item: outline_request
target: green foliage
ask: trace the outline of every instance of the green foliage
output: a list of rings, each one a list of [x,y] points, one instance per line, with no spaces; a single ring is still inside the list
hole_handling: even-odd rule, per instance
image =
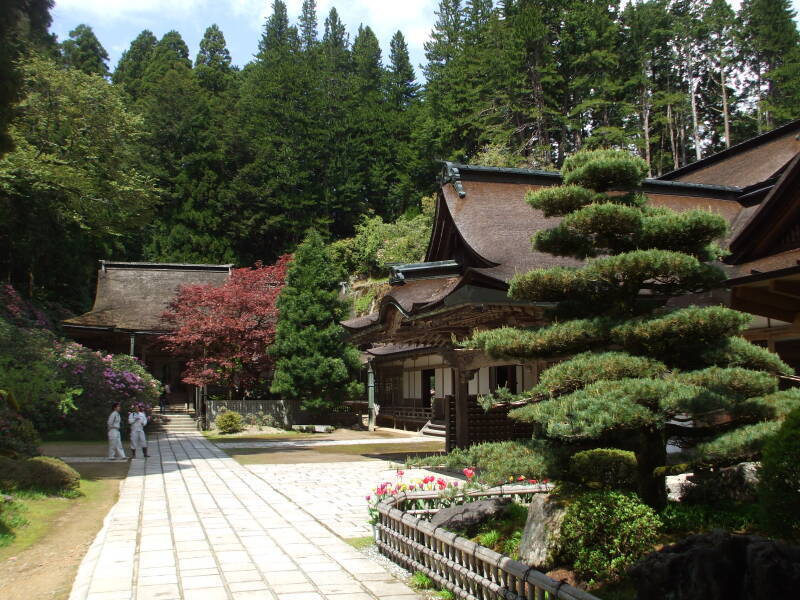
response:
[[[215,419],[215,426],[222,434],[231,434],[241,432],[244,428],[244,421],[242,415],[236,411],[227,410],[218,414]]]
[[[730,400],[742,400],[758,396],[763,396],[777,391],[778,382],[775,377],[768,373],[735,367],[728,368],[711,367],[702,370],[687,372],[676,376],[676,380],[692,385],[699,386]]]
[[[749,315],[724,307],[714,306],[712,307],[692,307],[676,310],[665,315],[633,320],[615,327],[611,330],[611,339],[622,346],[631,353],[648,355],[661,360],[672,366],[695,366],[709,348],[717,348],[723,338],[736,335],[746,327],[750,319]]]
[[[331,256],[334,263],[341,266],[348,275],[366,277],[385,277],[389,271],[389,265],[393,263],[409,263],[418,262],[424,258],[432,224],[432,213],[429,207],[425,212],[412,216],[401,216],[393,223],[387,223],[379,216],[365,217],[356,225],[354,237],[336,241],[330,245]],[[431,202],[424,206],[432,206]]]
[[[579,185],[600,192],[604,192],[608,190],[628,190],[636,187],[647,174],[648,166],[646,162],[639,158],[634,158],[628,152],[611,150],[580,151],[565,160],[562,169],[565,185]]]
[[[597,353],[585,352],[572,357],[549,368],[541,374],[539,382],[528,394],[534,399],[546,399],[575,391],[600,380],[614,380],[639,377],[648,378],[659,378],[666,375],[667,369],[664,364],[652,359],[634,356],[621,352],[611,352]]]
[[[58,458],[43,456],[38,456],[26,460],[21,467],[24,474],[23,486],[29,488],[36,488],[60,493],[77,491],[80,483],[80,474],[74,469]]]
[[[31,421],[25,418],[16,412],[9,409],[0,407],[0,456],[21,457],[38,455],[41,440]]]
[[[278,300],[279,317],[275,342],[271,351],[275,359],[276,369],[271,391],[287,398],[301,399],[305,408],[331,408],[358,395],[362,386],[355,378],[360,366],[358,351],[346,343],[344,330],[339,323],[347,316],[347,306],[339,297],[339,283],[342,274],[333,264],[318,233],[310,231],[296,252],[287,274],[286,284]]]
[[[535,330],[522,330],[506,327],[479,332],[462,345],[467,348],[480,349],[495,358],[512,358],[516,359],[539,358],[572,354],[606,343],[613,322],[603,317],[595,319],[575,320],[562,322]]]
[[[570,475],[578,482],[586,487],[629,491],[633,491],[636,485],[638,476],[636,456],[633,452],[611,448],[596,448],[591,450],[579,451],[570,458]]]
[[[571,565],[578,576],[588,581],[612,581],[623,575],[629,566],[654,549],[662,523],[656,513],[635,496],[613,491],[590,492],[581,496],[568,506],[561,528],[560,556]]]
[[[713,347],[702,353],[701,358],[705,363],[720,366],[740,367],[749,369],[765,371],[777,375],[792,375],[794,371],[791,366],[782,361],[777,354],[737,336],[724,339],[721,344]]]
[[[65,69],[44,58],[32,56],[21,65],[26,100],[17,107],[17,115],[10,130],[17,149],[0,161],[0,256],[14,256],[14,261],[2,261],[3,279],[27,288],[34,282],[53,298],[77,308],[86,300],[98,258],[107,257],[150,221],[157,198],[151,180],[138,167],[139,155],[136,144],[143,132],[141,119],[124,105],[122,92],[97,75],[88,75],[76,69]]]
[[[483,395],[483,394],[477,396],[477,403],[487,412],[494,406],[516,402],[517,402],[523,399],[523,395],[519,395],[512,393],[507,387],[503,386],[498,388],[492,393]]]
[[[78,472],[59,459],[53,457],[37,456],[32,458],[16,460],[0,456],[0,488],[7,491],[32,490],[38,490],[47,493],[68,494],[77,492],[80,482],[80,476]]]
[[[678,386],[662,380],[640,378],[615,381],[599,381],[557,399],[533,403],[511,411],[510,416],[516,419],[540,424],[546,436],[566,440],[595,439],[612,431],[659,427],[661,415],[657,411],[660,402],[694,396],[696,391],[688,386]]]
[[[744,425],[736,429],[721,434],[710,441],[699,444],[697,448],[695,462],[699,463],[721,465],[730,465],[745,461],[752,460],[758,457],[766,441],[780,429],[780,421],[766,421],[748,425]]]
[[[563,216],[590,204],[594,201],[597,195],[593,191],[578,185],[547,187],[534,191],[527,192],[526,200],[531,207],[542,211],[546,217]]]
[[[85,24],[81,24],[68,33],[70,38],[61,43],[62,57],[64,64],[69,67],[77,69],[89,75],[99,75],[105,77],[109,75],[107,64],[109,58],[108,53],[96,37],[91,27]]]
[[[490,485],[497,485],[521,478],[528,480],[557,479],[565,470],[568,457],[568,450],[553,448],[541,440],[513,440],[515,441],[491,442],[476,444],[465,449],[456,448],[444,456],[434,456],[409,460],[409,466],[438,466],[444,464],[448,469],[460,471],[465,468],[475,468],[477,481]]]
[[[800,406],[789,414],[775,434],[764,444],[761,467],[759,473],[759,500],[763,523],[772,533],[786,539],[800,540]]]
[[[410,586],[415,589],[422,590],[426,590],[433,589],[435,586],[433,580],[425,574],[417,570],[411,577],[409,581]]]
[[[662,530],[666,533],[684,535],[708,532],[717,529],[723,529],[727,531],[745,532],[754,528],[758,521],[758,508],[752,504],[732,505],[723,505],[689,504],[680,502],[670,502],[659,514],[664,526]]]

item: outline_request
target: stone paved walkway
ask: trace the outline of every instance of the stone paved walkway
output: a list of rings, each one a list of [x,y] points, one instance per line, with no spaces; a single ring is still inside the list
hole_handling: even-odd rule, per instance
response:
[[[413,600],[419,596],[380,567],[352,548],[312,515],[320,504],[293,492],[285,477],[272,486],[267,469],[258,474],[244,468],[198,434],[161,434],[151,442],[151,458],[132,461],[127,479],[123,482],[119,502],[114,506],[82,563],[69,600],[375,600]]]
[[[248,469],[281,493],[287,495],[315,515],[330,529],[343,538],[354,538],[372,535],[371,528],[366,519],[366,496],[372,493],[377,485],[385,481],[397,482],[397,472],[388,461],[380,460],[357,462],[286,464],[261,464],[247,465]],[[408,482],[430,475],[429,471],[405,469],[403,479]],[[454,480],[445,475],[445,480]]]

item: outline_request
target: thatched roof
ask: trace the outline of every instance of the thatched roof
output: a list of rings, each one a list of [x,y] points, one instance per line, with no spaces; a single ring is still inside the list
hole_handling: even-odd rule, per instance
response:
[[[205,265],[162,263],[141,263],[101,261],[94,304],[90,312],[62,321],[65,328],[84,328],[147,332],[165,331],[168,327],[161,321],[161,316],[175,296],[178,289],[181,285],[200,284],[220,285],[228,279],[232,265]]]

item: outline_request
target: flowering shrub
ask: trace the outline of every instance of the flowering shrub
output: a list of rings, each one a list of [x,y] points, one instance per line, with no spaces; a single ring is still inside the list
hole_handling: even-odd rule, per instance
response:
[[[60,342],[56,345],[58,368],[70,387],[79,391],[70,400],[71,405],[64,411],[63,426],[68,430],[81,433],[101,433],[105,431],[105,421],[114,402],[121,402],[123,414],[132,409],[133,405],[140,403],[145,404],[145,411],[149,413],[152,405],[156,403],[161,392],[161,384],[149,374],[137,358],[123,354],[113,355],[91,350],[74,342]]]
[[[112,404],[119,401],[125,410],[132,404],[141,402],[149,406],[157,400],[161,385],[149,374],[138,360],[127,355],[111,355],[93,351],[79,344],[62,339],[49,329],[50,324],[43,312],[24,300],[9,286],[0,285],[0,388],[11,393],[16,400],[15,412],[30,420],[40,433],[65,430],[82,435],[102,435],[105,431],[105,423]],[[7,427],[12,417],[5,417]]]
[[[396,483],[384,482],[378,485],[372,494],[365,496],[368,504],[369,523],[374,524],[379,520],[377,506],[384,500],[399,493],[438,491],[438,496],[434,499],[413,499],[408,505],[410,509],[419,509],[442,508],[457,504],[459,500],[463,500],[468,492],[474,489],[483,487],[474,480],[475,473],[473,469],[465,468],[463,472],[467,479],[463,484],[459,481],[448,481],[443,478],[430,475],[424,478],[407,481],[403,481],[404,471],[398,469],[397,474],[399,479]]]

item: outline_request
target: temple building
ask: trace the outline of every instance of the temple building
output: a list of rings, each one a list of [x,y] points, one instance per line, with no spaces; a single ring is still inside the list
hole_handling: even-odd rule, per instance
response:
[[[158,337],[169,330],[169,325],[162,320],[162,315],[174,299],[179,288],[184,285],[201,284],[222,285],[229,277],[233,265],[210,265],[130,262],[116,262],[100,260],[94,305],[88,313],[61,321],[64,331],[74,340],[88,347],[113,353],[126,353],[135,356],[144,362],[148,370],[163,383],[171,385],[171,402],[190,406],[195,391],[181,382],[182,362],[159,347]]]
[[[446,433],[448,447],[530,434],[526,427],[507,418],[508,407],[496,407],[485,413],[476,398],[503,386],[516,393],[532,387],[548,364],[542,360],[515,364],[494,360],[478,351],[460,350],[455,342],[469,337],[473,331],[501,326],[534,327],[545,325],[546,304],[514,301],[506,296],[511,277],[536,268],[579,265],[579,261],[532,251],[530,239],[535,232],[555,226],[560,219],[548,218],[525,203],[526,192],[562,182],[558,172],[476,166],[445,163],[440,177],[435,220],[424,263],[394,266],[389,282],[392,287],[372,314],[343,322],[353,341],[364,351],[375,372],[379,423]],[[771,348],[796,369],[800,364],[800,207],[800,121],[796,121],[656,179],[645,179],[641,189],[653,203],[677,210],[704,209],[723,215],[731,227],[728,237],[720,242],[731,252],[722,265],[728,275],[727,288],[685,299],[687,304],[724,304],[754,315],[747,339]]]

